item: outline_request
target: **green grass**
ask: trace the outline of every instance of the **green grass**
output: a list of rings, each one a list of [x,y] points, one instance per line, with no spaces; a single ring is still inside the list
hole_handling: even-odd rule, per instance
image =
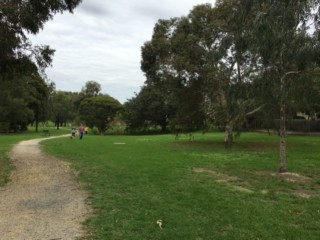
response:
[[[293,183],[276,174],[278,169],[278,137],[255,133],[244,133],[230,151],[225,150],[221,142],[222,134],[195,135],[195,140],[191,142],[184,138],[175,141],[173,135],[150,136],[84,136],[84,140],[57,139],[43,142],[47,151],[52,154],[68,159],[79,172],[79,177],[91,194],[89,200],[96,213],[85,222],[91,231],[93,239],[235,239],[320,239],[320,207],[319,203],[320,187],[320,137],[288,136],[288,158],[287,163],[288,171],[301,174]],[[159,228],[155,222],[160,218],[163,222],[163,229]],[[302,194],[310,198],[298,196]],[[242,191],[235,187],[241,187]]]
[[[38,133],[35,133],[34,128],[30,128],[27,132],[22,133],[10,134],[0,134],[0,187],[6,184],[9,180],[10,171],[14,168],[13,167],[8,156],[8,154],[13,145],[21,141],[31,139],[42,137],[46,137],[43,134],[43,128],[39,128]],[[53,136],[68,133],[70,132],[69,129],[65,130],[66,129],[60,129],[59,131],[53,128],[50,128],[50,134]]]

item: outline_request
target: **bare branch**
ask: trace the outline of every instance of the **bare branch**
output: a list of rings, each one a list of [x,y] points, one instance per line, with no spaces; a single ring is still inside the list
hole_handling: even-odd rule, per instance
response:
[[[259,111],[263,108],[264,108],[266,104],[264,104],[262,105],[248,113],[246,113],[246,116],[248,116],[253,114]]]

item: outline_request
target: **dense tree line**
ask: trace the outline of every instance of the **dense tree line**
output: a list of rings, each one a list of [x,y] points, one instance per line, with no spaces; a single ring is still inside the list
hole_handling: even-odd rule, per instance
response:
[[[52,84],[47,82],[43,74],[44,69],[50,65],[54,51],[48,46],[33,46],[28,39],[26,34],[37,34],[47,21],[52,19],[53,15],[59,12],[67,11],[71,12],[82,0],[66,0],[62,1],[58,0],[33,1],[15,0],[2,0],[0,3],[0,87],[1,91],[0,102],[0,127],[2,131],[16,131],[19,129],[25,129],[27,125],[34,122],[37,128],[39,121],[46,120],[49,101],[49,96],[52,89]]]
[[[94,81],[88,81],[80,92],[54,91],[50,98],[50,106],[49,119],[53,121],[58,130],[60,126],[66,126],[67,122],[80,124],[81,122],[91,128],[97,127],[100,134],[104,134],[106,130],[110,127],[110,123],[122,108],[121,103],[109,95],[101,93],[101,85]]]
[[[126,103],[128,126],[134,128],[142,127],[146,124],[160,124],[153,116],[161,116],[163,122],[173,129],[201,129],[207,124],[213,124],[225,130],[225,142],[227,147],[232,145],[234,130],[242,127],[249,117],[261,117],[265,120],[279,119],[280,125],[278,129],[280,138],[280,172],[286,171],[285,159],[286,155],[286,118],[300,111],[315,115],[319,110],[319,15],[319,2],[315,0],[286,1],[220,0],[215,5],[205,4],[194,7],[187,16],[165,20],[159,20],[155,26],[151,40],[143,44],[141,67],[147,78],[145,84],[137,95]],[[161,107],[152,109],[153,105]]]
[[[242,128],[249,118],[260,118],[269,123],[274,119],[279,119],[280,153],[280,172],[286,171],[286,119],[301,111],[312,117],[319,116],[319,72],[320,57],[319,0],[290,0],[278,1],[260,0],[217,0],[215,5],[205,4],[194,7],[187,16],[158,21],[154,28],[152,38],[142,46],[142,55],[141,68],[147,78],[140,92],[126,103],[122,115],[129,129],[146,129],[152,126],[160,126],[162,131],[191,131],[205,128],[212,124],[224,130],[226,147],[230,147],[233,141],[234,131]],[[45,79],[44,69],[50,66],[54,52],[49,46],[33,46],[28,39],[26,33],[36,34],[53,15],[60,12],[73,10],[82,0],[49,0],[43,1],[3,0],[0,4],[0,88],[2,92],[0,96],[0,130],[15,131],[24,129],[32,122],[38,127],[40,121],[52,120],[58,128],[69,121],[78,122],[83,121],[91,127],[96,126],[102,135],[122,107],[116,99],[101,93],[101,85],[90,80],[79,93],[56,91],[54,85]]]
[[[33,46],[31,42],[27,39],[27,34],[37,34],[47,21],[51,20],[56,13],[62,13],[66,11],[72,12],[74,8],[80,4],[81,0],[51,0],[35,1],[13,0],[2,0],[0,3],[0,87],[1,91],[0,100],[0,131],[3,132],[25,130],[29,124],[35,124],[37,132],[39,122],[53,121],[58,129],[62,126],[71,121],[88,121],[89,126],[97,126],[102,134],[108,126],[105,124],[113,117],[114,111],[120,108],[121,104],[110,96],[100,94],[101,88],[100,84],[93,81],[88,81],[80,93],[76,93],[60,91],[55,91],[55,84],[46,80],[44,72],[45,68],[51,65],[54,50],[45,45],[39,46]],[[91,113],[95,114],[95,107],[99,108],[103,102],[105,108],[108,108],[108,117],[102,115],[98,126],[96,122],[92,122],[87,119],[89,108],[84,107],[86,102],[90,102]]]

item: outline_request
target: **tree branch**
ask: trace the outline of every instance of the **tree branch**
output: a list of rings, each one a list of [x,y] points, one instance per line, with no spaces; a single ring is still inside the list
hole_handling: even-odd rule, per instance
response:
[[[284,78],[290,75],[297,74],[301,73],[299,72],[301,71],[291,71],[286,73],[285,73],[283,77],[280,79],[282,80],[286,79]]]
[[[246,113],[246,117],[247,116],[251,115],[257,112],[263,108],[263,106],[264,108],[266,104],[264,104],[262,105],[248,113]]]

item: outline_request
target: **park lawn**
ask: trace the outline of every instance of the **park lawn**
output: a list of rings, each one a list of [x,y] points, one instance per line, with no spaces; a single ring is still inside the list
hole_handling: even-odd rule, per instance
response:
[[[0,134],[0,187],[5,185],[9,180],[10,172],[13,168],[13,165],[12,165],[8,155],[10,150],[13,146],[15,144],[16,144],[21,141],[31,139],[42,137],[45,137],[43,133],[43,128],[40,127],[38,133],[34,132],[34,128],[29,127],[31,128],[27,131],[22,133],[10,134]],[[70,132],[69,128],[68,130],[63,129],[57,130],[52,128],[51,127],[49,131],[51,136],[65,134]],[[47,127],[46,130],[48,129]]]
[[[64,138],[41,142],[49,153],[67,159],[79,173],[79,178],[91,195],[88,199],[96,213],[85,222],[91,231],[91,239],[193,239],[319,239],[320,233],[320,136],[288,136],[288,155],[287,166],[290,174],[278,175],[278,137],[260,133],[243,133],[231,150],[225,150],[222,141],[223,135],[219,133],[194,134],[194,140],[190,142],[184,134],[177,140],[171,135],[147,136],[96,136],[86,135],[83,140]],[[163,222],[162,230],[156,223],[160,218]]]

